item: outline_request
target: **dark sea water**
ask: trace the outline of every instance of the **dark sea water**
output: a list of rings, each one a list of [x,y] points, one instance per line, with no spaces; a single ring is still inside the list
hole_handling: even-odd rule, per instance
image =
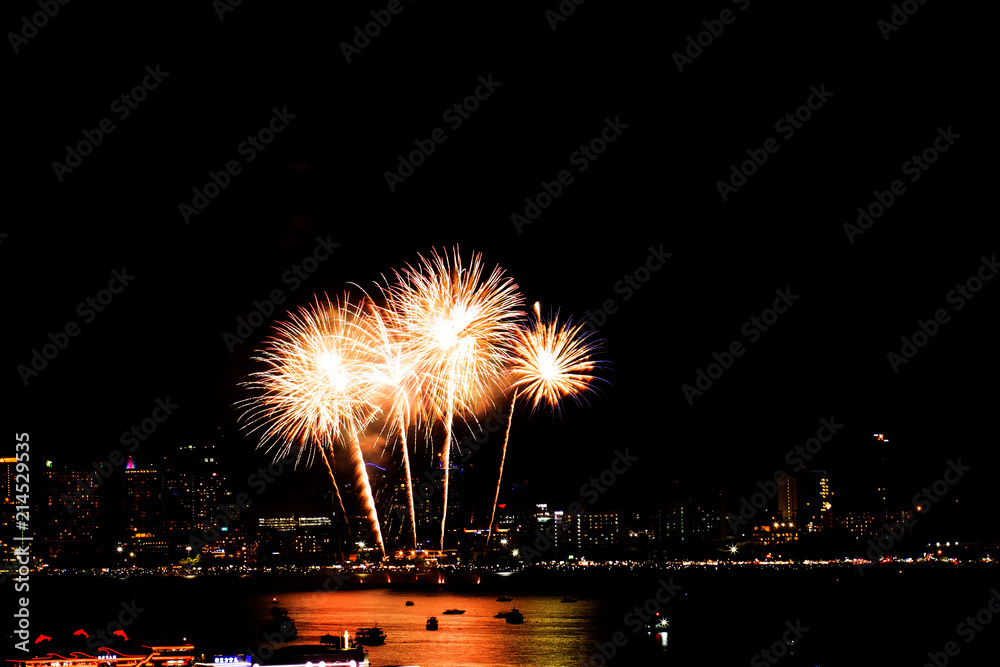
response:
[[[985,608],[994,588],[1000,591],[1000,571],[993,567],[878,567],[861,576],[852,568],[835,568],[723,571],[687,569],[671,571],[584,575],[540,573],[444,585],[387,586],[376,580],[324,592],[320,578],[155,577],[139,578],[36,577],[32,582],[32,630],[50,635],[69,634],[81,627],[91,631],[108,626],[133,601],[142,610],[125,629],[131,638],[151,641],[184,637],[210,650],[229,651],[256,649],[267,644],[258,634],[275,596],[294,620],[300,635],[290,643],[317,643],[321,635],[377,625],[387,633],[386,644],[369,648],[371,665],[470,666],[523,665],[565,667],[580,665],[772,665],[792,667],[850,665],[931,665],[928,653],[944,655],[945,642],[954,641],[959,655],[947,658],[950,665],[1000,664],[1000,615],[970,637],[956,632],[957,624]],[[661,639],[636,630],[635,607],[659,607],[670,622],[665,648]],[[768,661],[759,653],[781,639],[789,624],[805,629],[794,650]],[[651,603],[660,585],[672,579],[678,593],[665,604]],[[510,625],[493,615],[517,606],[525,616],[524,625]],[[437,616],[440,629],[431,633],[424,628],[428,616]],[[467,610],[460,617],[441,614],[449,607]],[[564,595],[578,599],[576,603],[560,603]],[[514,602],[496,602],[505,593]]]

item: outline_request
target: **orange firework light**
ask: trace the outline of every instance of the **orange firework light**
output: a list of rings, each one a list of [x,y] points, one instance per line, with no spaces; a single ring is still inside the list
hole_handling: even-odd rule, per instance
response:
[[[422,415],[429,421],[442,418],[450,411],[467,409],[488,398],[501,381],[509,365],[519,326],[523,301],[516,284],[498,266],[484,279],[480,253],[474,253],[468,267],[464,266],[456,247],[451,258],[433,250],[430,259],[421,256],[417,268],[408,264],[401,274],[397,272],[397,283],[389,289],[387,311],[391,316],[391,325],[404,345],[409,366],[415,370]]]
[[[262,445],[278,446],[277,456],[283,457],[298,446],[297,459],[306,453],[311,461],[317,447],[327,446],[367,427],[381,411],[371,369],[376,341],[367,327],[361,306],[351,303],[346,294],[343,303],[317,300],[311,308],[302,308],[287,321],[276,324],[276,333],[266,340],[267,348],[254,360],[266,363],[267,369],[252,374],[245,386],[260,390],[260,395],[244,402],[247,408],[244,416],[253,431],[263,426]]]
[[[379,545],[384,554],[384,545],[358,436],[381,412],[377,377],[372,370],[378,359],[378,342],[364,313],[364,300],[359,304],[352,303],[346,293],[342,302],[317,301],[311,309],[302,308],[291,319],[276,326],[277,334],[268,339],[268,346],[257,360],[268,365],[265,370],[254,373],[248,387],[261,390],[261,395],[245,402],[247,409],[245,416],[252,431],[265,426],[260,445],[278,447],[278,456],[287,455],[297,446],[297,461],[306,452],[310,463],[316,451],[333,455],[333,444],[339,441],[345,445],[355,466],[355,475]]]
[[[380,306],[366,295],[353,302],[346,294],[335,302],[318,299],[280,323],[254,360],[266,365],[245,384],[258,395],[240,402],[243,426],[251,432],[261,429],[261,446],[276,450],[278,458],[295,452],[297,460],[322,455],[340,500],[332,465],[335,442],[348,448],[361,495],[384,555],[385,549],[360,443],[361,433],[376,426],[388,442],[397,435],[402,449],[414,545],[417,537],[407,436],[423,429],[428,441],[434,424],[440,422],[446,432],[441,456],[445,473],[440,548],[444,547],[452,433],[455,419],[474,419],[506,391],[513,390],[511,413],[519,395],[528,395],[533,411],[546,401],[556,412],[567,395],[579,401],[595,378],[589,373],[601,364],[590,359],[596,347],[579,325],[560,324],[556,315],[543,322],[536,302],[534,321],[526,324],[517,285],[497,266],[486,276],[480,254],[473,253],[467,265],[456,246],[451,253],[434,251],[395,273],[395,283],[380,288],[386,305]],[[505,437],[500,472],[508,443]]]
[[[503,270],[496,266],[485,280],[480,254],[474,252],[468,267],[464,266],[457,246],[451,256],[433,250],[430,258],[421,257],[417,267],[407,265],[401,274],[397,272],[397,283],[388,290],[389,301],[387,310],[392,316],[392,326],[403,343],[408,365],[416,371],[418,404],[422,415],[429,422],[441,420],[446,430],[443,449],[444,487],[440,543],[443,550],[449,486],[452,427],[456,413],[474,412],[476,405],[490,398],[490,392],[503,378],[512,358],[512,346],[516,338],[523,299],[512,279],[503,277]]]
[[[582,324],[574,325],[569,321],[560,326],[557,313],[547,322],[541,320],[539,302],[534,303],[535,318],[529,327],[518,328],[515,347],[509,370],[510,388],[514,390],[501,456],[500,469],[487,538],[487,546],[491,535],[500,489],[514,407],[520,394],[526,395],[532,402],[532,413],[545,401],[549,404],[554,414],[561,411],[561,400],[568,396],[580,403],[583,393],[590,389],[595,377],[589,373],[601,364],[590,359],[597,349],[597,344],[590,340],[591,332],[583,331]]]
[[[579,402],[583,393],[589,389],[595,377],[589,373],[600,365],[591,359],[598,345],[590,341],[591,332],[582,330],[583,324],[572,325],[569,321],[560,326],[557,313],[549,322],[542,321],[539,313],[540,307],[536,301],[535,306],[536,319],[529,328],[519,329],[514,358],[511,363],[510,374],[512,379],[511,388],[531,398],[533,411],[546,401],[551,407],[554,413],[561,410],[560,400],[568,396]]]

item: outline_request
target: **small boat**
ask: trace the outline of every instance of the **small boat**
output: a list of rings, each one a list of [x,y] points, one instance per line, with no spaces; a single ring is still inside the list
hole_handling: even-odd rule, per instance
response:
[[[520,613],[517,608],[513,608],[510,612],[500,612],[495,615],[494,618],[507,618],[512,615],[519,615]]]
[[[524,620],[524,616],[516,609],[514,609],[505,616],[506,623],[511,624],[522,624]]]
[[[358,628],[355,634],[354,641],[356,645],[365,646],[375,646],[384,645],[386,638],[386,632],[376,626],[368,628]]]
[[[297,638],[298,635],[294,620],[289,617],[287,609],[281,607],[276,598],[272,599],[271,617],[271,621],[263,625],[261,631],[261,635],[272,635],[277,632],[285,641]]]
[[[564,597],[561,601],[561,603],[574,603],[578,600],[572,598],[566,597]]]
[[[448,609],[450,610],[446,610],[442,613],[445,615],[457,615],[464,614],[466,610],[454,609]]]
[[[501,596],[496,599],[497,602],[508,602],[512,601],[512,599],[508,597],[504,596]]]
[[[429,617],[426,623],[426,629],[429,631],[436,631],[438,628],[438,622],[436,617]]]
[[[414,602],[412,601],[406,601],[405,604],[405,606],[414,606]]]

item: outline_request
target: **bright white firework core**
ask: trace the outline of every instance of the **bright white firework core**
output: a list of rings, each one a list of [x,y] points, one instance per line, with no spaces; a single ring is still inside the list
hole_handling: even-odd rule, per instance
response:
[[[333,353],[327,352],[320,354],[317,360],[317,364],[321,370],[325,373],[327,380],[336,391],[341,392],[346,389],[346,378],[338,358]]]

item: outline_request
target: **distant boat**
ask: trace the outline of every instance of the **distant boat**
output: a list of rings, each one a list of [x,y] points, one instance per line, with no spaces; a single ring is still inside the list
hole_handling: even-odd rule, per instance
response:
[[[505,616],[506,623],[511,624],[522,624],[524,620],[524,616],[516,609],[514,609]]]
[[[442,613],[445,615],[457,615],[464,614],[466,610],[454,609],[448,609],[450,610],[446,610]]]
[[[572,598],[566,597],[565,597],[560,601],[563,603],[573,603],[577,601],[577,600]]]
[[[405,606],[414,606],[414,602],[412,601],[406,601],[405,604]]]
[[[386,638],[386,632],[376,626],[368,628],[357,628],[354,639],[355,644],[363,646],[375,646],[384,645]]]
[[[511,611],[505,612],[500,612],[495,615],[494,618],[507,618],[512,615],[519,615],[520,613],[517,608],[513,608]]]
[[[512,599],[508,597],[504,596],[503,596],[496,598],[496,601],[501,602],[508,602],[512,601]]]
[[[438,622],[436,617],[429,617],[426,623],[426,629],[429,631],[436,631],[438,628]]]

